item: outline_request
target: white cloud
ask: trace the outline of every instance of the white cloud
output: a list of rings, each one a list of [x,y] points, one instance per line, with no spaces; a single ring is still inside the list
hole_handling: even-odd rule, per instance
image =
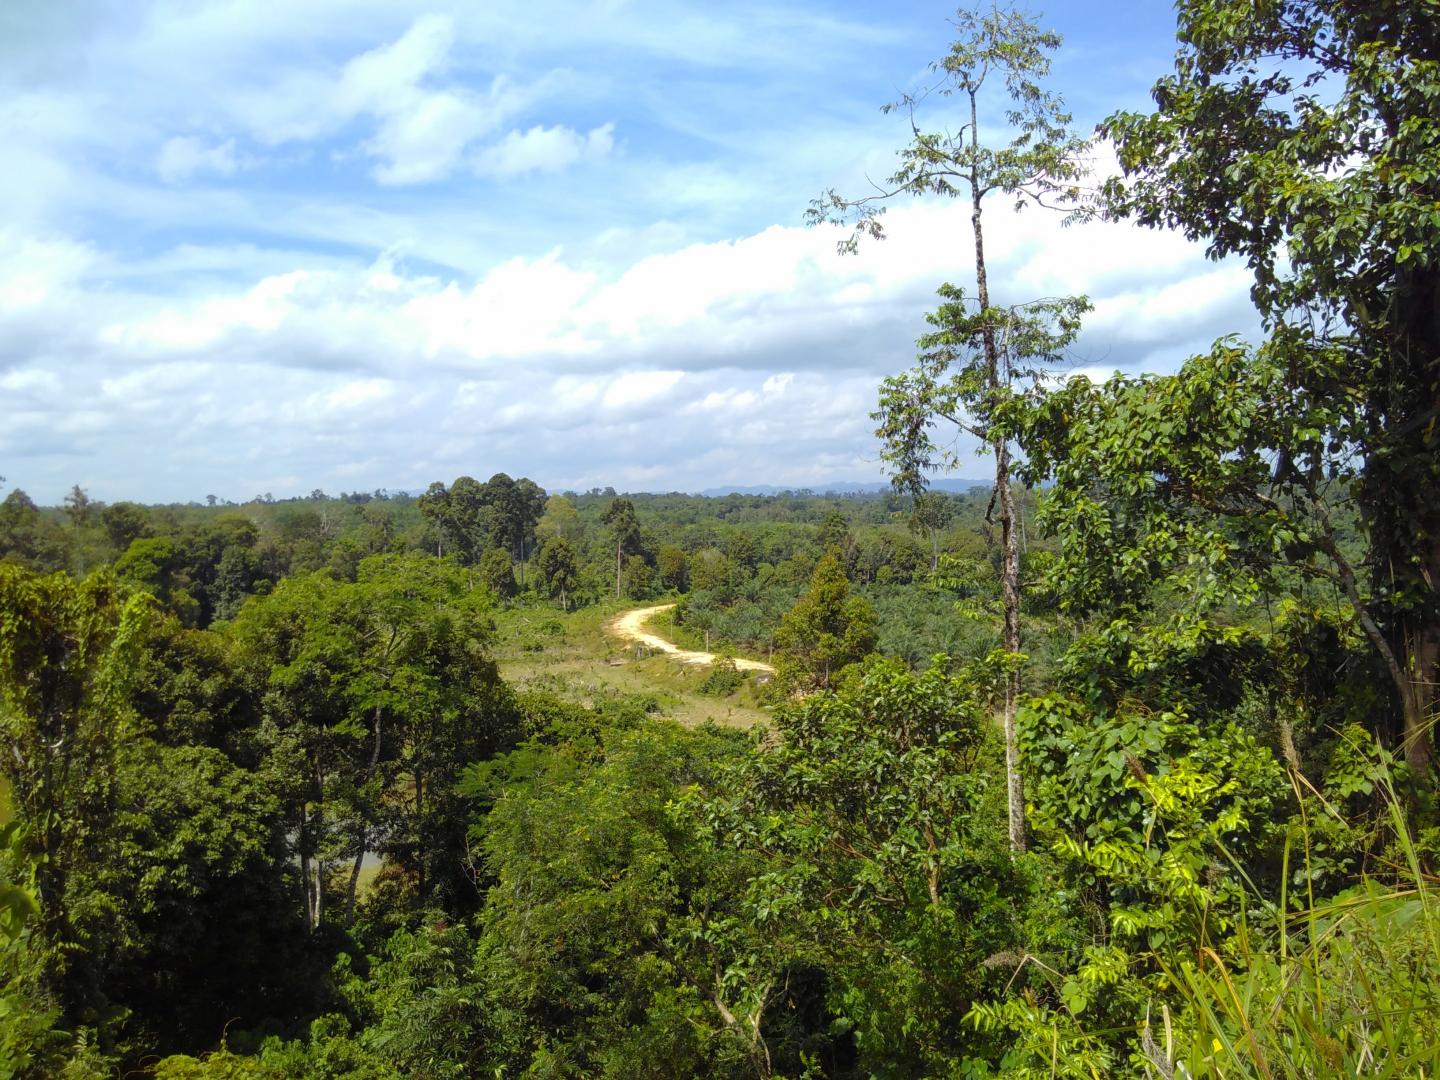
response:
[[[316,403],[331,411],[348,411],[386,400],[393,392],[393,386],[388,380],[378,379],[367,379],[347,382],[324,394]]]
[[[386,187],[442,182],[460,168],[478,145],[507,122],[554,91],[553,72],[523,83],[502,75],[493,76],[483,90],[474,85],[473,74],[463,77],[452,72],[457,36],[456,21],[451,15],[433,12],[417,17],[399,37],[351,57],[332,77],[312,67],[287,70],[268,87],[234,96],[229,111],[256,139],[271,146],[333,138],[357,123],[373,125],[370,134],[358,142],[358,151],[372,162],[371,177]],[[599,128],[583,137],[565,127],[536,128],[521,137],[522,147],[511,147],[515,132],[497,147],[501,162],[520,165],[512,171],[559,168],[560,146],[528,146],[529,136],[537,131],[536,143],[557,142],[555,136],[573,135],[581,145],[569,148],[570,160],[607,153],[613,138],[610,128]],[[527,150],[535,164],[525,164]]]
[[[181,183],[200,173],[213,173],[223,176],[233,175],[240,166],[234,138],[212,145],[197,137],[177,136],[169,139],[163,144],[156,161],[156,171],[161,180],[168,184]]]
[[[91,275],[109,275],[114,261],[79,244],[10,237],[45,274],[16,279],[0,259],[0,287],[33,303],[0,309],[0,362],[9,339],[64,343],[64,358],[38,358],[16,346],[0,389],[15,401],[0,440],[5,459],[42,460],[59,493],[115,446],[141,457],[96,487],[98,497],[133,496],[136,474],[169,497],[284,489],[277,478],[298,475],[305,490],[318,485],[421,486],[438,477],[500,469],[556,485],[703,487],[721,481],[806,484],[881,476],[869,417],[879,379],[910,364],[936,284],[965,265],[967,220],[961,205],[919,203],[888,215],[889,240],[841,258],[828,231],[773,227],[729,243],[689,244],[617,267],[577,265],[560,249],[535,258],[512,258],[468,283],[413,269],[394,253],[362,266],[325,263],[265,275],[243,288],[212,287],[187,300],[97,293]],[[1148,268],[1144,287],[1119,270],[1094,281],[1096,310],[1075,359],[1097,373],[1174,361],[1210,336],[1244,327],[1247,277],[1236,267],[1208,263],[1197,249],[1176,260],[1165,236],[1109,223],[1079,229],[1084,248],[1107,251],[1110,263]],[[1047,220],[996,216],[991,234],[992,288],[997,296],[1025,296],[1047,283],[1034,245]],[[143,456],[154,445],[167,448],[162,463]],[[194,490],[164,486],[194,476]]]
[[[935,287],[965,259],[963,207],[923,203],[901,208],[887,218],[889,239],[852,258],[835,254],[835,232],[776,226],[730,243],[688,245],[610,273],[571,265],[558,250],[536,259],[509,259],[472,284],[404,271],[389,255],[367,268],[298,270],[266,276],[244,291],[214,294],[106,324],[98,331],[102,342],[151,358],[236,349],[281,366],[397,370],[418,362],[474,371],[496,364],[538,361],[556,373],[643,363],[660,371],[752,367],[776,370],[764,392],[779,395],[789,389],[781,367],[873,369],[907,364]],[[1193,249],[1188,263],[1169,259],[1167,236],[1098,222],[1071,230],[1092,248],[1149,269],[1151,282],[1141,289],[1099,278],[1089,336],[1104,339],[1107,351],[1144,348],[1119,357],[1131,364],[1157,344],[1188,342],[1220,313],[1243,319],[1247,279],[1243,267],[1209,265]],[[1043,285],[1029,252],[1036,224],[999,218],[992,233],[992,284],[997,294],[1030,299],[1030,286]],[[933,242],[941,234],[957,236],[955,247]]]
[[[454,23],[447,17],[433,14],[421,17],[398,40],[353,58],[344,69],[336,93],[336,108],[341,118],[367,114],[380,122],[374,136],[363,144],[364,151],[379,161],[372,173],[381,184],[413,184],[443,179],[458,165],[469,143],[489,130],[518,103],[503,80],[494,81],[488,99],[459,87],[432,88],[427,81],[445,71],[454,41]]]
[[[97,260],[95,254],[88,245],[62,238],[29,236],[12,229],[0,229],[0,324],[3,324],[3,310],[36,307],[57,299],[66,291],[74,287]],[[5,357],[0,356],[0,368]]]
[[[613,380],[606,389],[601,400],[604,408],[621,412],[634,406],[651,403],[667,395],[684,378],[684,372],[675,370],[628,372]]]
[[[614,123],[595,128],[585,135],[565,126],[546,127],[536,126],[524,131],[512,131],[500,141],[484,149],[474,158],[474,169],[478,174],[506,178],[533,172],[559,172],[582,160],[597,160],[610,155],[614,145]]]
[[[325,0],[256,12],[249,0],[141,0],[134,9],[65,14],[63,5],[30,5],[0,44],[0,206],[0,471],[51,501],[78,479],[102,498],[184,498],[344,486],[422,486],[435,478],[505,469],[549,484],[699,487],[722,481],[800,484],[880,475],[869,417],[879,379],[909,364],[937,283],[969,277],[970,233],[962,206],[909,204],[887,215],[891,239],[841,259],[830,233],[793,228],[808,197],[830,183],[850,192],[888,171],[904,129],[871,108],[929,59],[944,33],[944,9],[874,4],[842,19],[811,0],[760,5],[495,0]],[[1252,326],[1243,271],[1209,264],[1181,238],[1109,225],[1062,231],[1043,213],[1013,219],[1001,208],[987,220],[992,287],[1007,299],[1088,290],[1097,303],[1074,359],[1097,370],[1169,365],[1216,334]]]

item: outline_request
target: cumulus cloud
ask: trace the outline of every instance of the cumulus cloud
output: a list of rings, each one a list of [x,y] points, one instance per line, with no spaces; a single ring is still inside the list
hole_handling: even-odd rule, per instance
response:
[[[379,122],[375,135],[363,144],[364,151],[379,161],[372,173],[381,184],[414,184],[446,177],[461,160],[467,146],[517,107],[519,98],[502,79],[494,82],[487,97],[456,87],[432,87],[428,80],[444,71],[454,39],[453,21],[446,17],[431,14],[418,19],[398,40],[355,57],[346,65],[336,91],[335,105],[341,117],[369,114]]]
[[[616,266],[576,265],[561,251],[505,261],[471,282],[419,270],[388,254],[365,266],[319,266],[266,275],[241,288],[211,290],[184,301],[129,295],[96,306],[86,276],[107,261],[82,246],[31,241],[36,265],[50,264],[49,274],[20,279],[0,268],[0,288],[30,300],[43,325],[67,323],[73,341],[63,382],[45,358],[13,364],[0,387],[11,401],[13,422],[0,436],[0,455],[27,457],[63,490],[100,446],[169,447],[192,465],[175,468],[175,484],[202,459],[210,472],[200,486],[247,496],[296,475],[299,487],[348,483],[419,487],[438,476],[503,468],[557,487],[605,484],[692,489],[727,480],[801,485],[882,475],[868,417],[880,378],[909,365],[937,281],[965,277],[967,222],[962,206],[919,203],[889,215],[889,239],[849,258],[836,253],[833,231],[775,227],[725,243],[687,244]],[[1179,258],[1166,236],[1108,223],[1079,227],[1075,252],[1107,252],[1093,280],[1039,243],[1052,218],[996,215],[991,232],[992,289],[1001,296],[1049,295],[1072,279],[1089,286],[1097,309],[1072,361],[1097,376],[1176,360],[1217,333],[1247,329],[1246,277],[1239,268],[1208,263],[1195,248]],[[166,462],[115,468],[113,498],[139,469],[158,493],[175,496]],[[22,310],[0,312],[0,343]],[[1141,286],[1127,267],[1149,267]]]
[[[279,7],[262,19],[232,0],[141,1],[135,10],[60,16],[33,4],[0,43],[0,205],[0,472],[51,502],[78,480],[101,498],[182,498],[377,486],[420,488],[434,478],[502,469],[549,485],[696,488],[729,481],[806,484],[881,476],[869,418],[878,380],[909,365],[937,284],[970,278],[969,222],[957,204],[898,205],[887,218],[890,239],[842,259],[829,232],[789,227],[819,187],[861,190],[866,175],[884,175],[905,132],[871,108],[928,59],[944,33],[942,12],[886,6],[842,18],[813,0],[776,5],[610,4],[346,0]],[[1108,225],[1062,230],[1043,213],[1013,218],[1001,208],[987,219],[992,289],[1007,300],[1086,291],[1097,305],[1071,361],[1086,372],[1166,368],[1219,333],[1253,328],[1243,269],[1209,263],[1181,237]],[[1088,65],[1095,97],[1114,105],[1104,85],[1114,66]]]
[[[497,143],[485,148],[475,157],[474,168],[477,174],[508,178],[532,172],[559,172],[582,160],[598,160],[609,155],[614,145],[614,123],[593,129],[584,135],[565,126],[546,127],[536,126],[524,131],[512,131]]]

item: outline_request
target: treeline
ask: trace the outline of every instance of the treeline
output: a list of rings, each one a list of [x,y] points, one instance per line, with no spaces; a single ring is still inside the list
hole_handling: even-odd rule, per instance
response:
[[[677,625],[699,643],[769,655],[781,617],[803,592],[822,555],[834,550],[846,577],[879,610],[885,650],[918,663],[938,651],[955,651],[982,631],[949,618],[953,599],[993,593],[997,540],[986,489],[959,496],[935,492],[919,500],[895,495],[818,496],[806,493],[766,496],[617,495],[604,491],[549,495],[528,479],[497,474],[484,483],[463,476],[448,484],[434,483],[423,495],[326,496],[319,490],[302,499],[229,505],[147,506],[131,502],[99,503],[76,486],[60,508],[41,508],[16,488],[0,504],[0,560],[41,571],[64,569],[77,575],[110,564],[121,581],[150,591],[187,626],[203,628],[234,617],[248,597],[267,594],[286,576],[322,571],[341,581],[354,581],[363,558],[423,551],[453,560],[507,603],[552,603],[566,610],[614,599],[680,598]],[[1037,589],[1049,542],[1027,538],[1023,556]],[[1022,498],[1021,513],[1033,517],[1034,499]]]

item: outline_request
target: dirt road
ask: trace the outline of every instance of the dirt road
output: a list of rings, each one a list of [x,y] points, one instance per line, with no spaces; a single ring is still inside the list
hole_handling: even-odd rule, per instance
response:
[[[633,610],[623,613],[607,624],[606,629],[611,633],[625,640],[643,644],[673,657],[685,663],[695,665],[713,664],[717,658],[714,653],[681,649],[673,643],[645,629],[644,625],[650,618],[663,611],[673,608],[675,604],[663,604]],[[738,670],[774,673],[774,669],[770,664],[736,657],[734,661]]]

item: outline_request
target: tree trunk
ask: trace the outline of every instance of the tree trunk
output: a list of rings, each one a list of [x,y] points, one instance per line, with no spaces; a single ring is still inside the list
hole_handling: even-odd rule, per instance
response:
[[[1405,760],[1422,777],[1432,777],[1436,765],[1433,743],[1440,675],[1440,498],[1433,465],[1440,456],[1440,268],[1432,261],[1421,269],[1398,269],[1385,319],[1390,337],[1383,376],[1369,392],[1372,409],[1372,443],[1361,486],[1361,504],[1371,538],[1372,596],[1388,596],[1398,609],[1387,613],[1387,640],[1401,668],[1396,678],[1403,720],[1402,738]]]
[[[996,494],[1000,510],[1002,554],[1003,649],[1013,655],[1020,653],[1020,616],[1019,557],[1015,523],[1015,508],[1010,484],[1008,443],[1002,438],[994,438],[992,442],[996,466]],[[1023,782],[1020,770],[1016,716],[1019,688],[1019,672],[1011,671],[1005,678],[1003,721],[1005,746],[1008,830],[1012,851],[1021,852],[1026,849]],[[974,236],[977,300],[983,313],[990,308],[982,220],[982,191],[973,173],[971,177],[972,227]],[[983,339],[986,362],[988,388],[994,395],[1009,383],[1009,371],[1004,369],[993,323],[987,318],[984,323]],[[969,93],[971,116],[971,146],[978,154],[978,115],[977,92]]]
[[[362,826],[357,837],[357,852],[353,863],[347,891],[346,912],[346,925],[352,925],[354,920],[354,913],[359,879],[362,869],[367,846],[367,830]]]
[[[1020,618],[1019,555],[1015,522],[1013,496],[1008,475],[1009,461],[1008,447],[1002,439],[995,442],[996,480],[1001,516],[1002,555],[1003,649],[1013,655],[1020,653]],[[1011,670],[1005,676],[1003,726],[1004,730],[1007,789],[1008,829],[1012,850],[1019,852],[1026,849],[1023,782],[1020,768],[1016,714],[1020,685],[1018,670]]]
[[[323,772],[318,754],[312,757],[313,807],[309,814],[307,831],[310,839],[302,849],[302,876],[305,882],[307,918],[309,928],[312,932],[318,929],[323,913],[324,863],[319,851],[323,840]],[[308,850],[312,845],[315,849],[312,853]]]
[[[356,842],[358,848],[349,881],[346,900],[346,925],[352,925],[359,877],[368,842],[368,823],[362,819],[359,826]],[[377,705],[373,712],[374,738],[370,760],[361,787],[366,787],[374,777],[377,769],[382,747],[383,716],[381,708]]]
[[[1440,678],[1440,627],[1415,618],[1402,625],[1405,667],[1405,685],[1401,687],[1403,724],[1403,743],[1405,760],[1419,775],[1426,776],[1435,769],[1435,760],[1431,742],[1433,735],[1432,728],[1437,715],[1437,682]]]
[[[622,542],[617,539],[616,554],[616,599],[621,598],[621,564]]]

